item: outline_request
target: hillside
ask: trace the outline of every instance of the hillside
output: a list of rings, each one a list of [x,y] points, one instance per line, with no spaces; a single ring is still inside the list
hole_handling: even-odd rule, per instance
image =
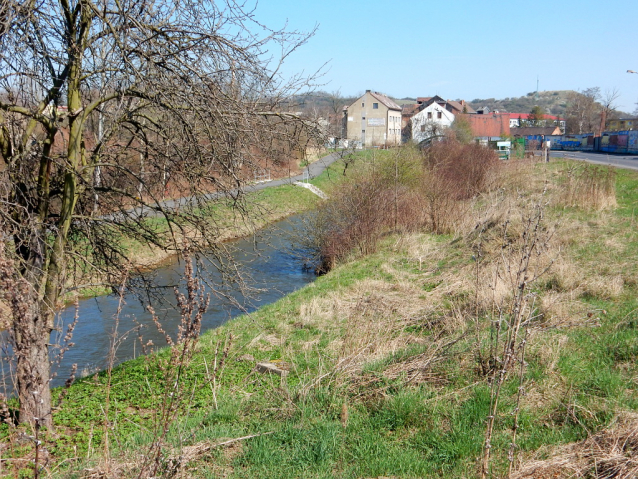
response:
[[[558,91],[546,91],[538,92],[538,100],[534,92],[527,93],[525,96],[500,99],[491,98],[483,99],[475,98],[469,104],[475,109],[481,108],[486,106],[493,110],[522,113],[530,112],[533,106],[538,105],[542,107],[547,114],[563,117],[565,116],[568,100],[568,96],[573,90],[562,90]]]

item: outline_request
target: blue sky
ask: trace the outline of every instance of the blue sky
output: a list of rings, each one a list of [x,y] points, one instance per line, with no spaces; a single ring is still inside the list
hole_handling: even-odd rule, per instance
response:
[[[638,70],[638,4],[635,0],[598,2],[583,0],[525,2],[521,1],[405,0],[324,0],[320,2],[299,0],[260,0],[256,10],[256,19],[273,28],[282,28],[287,20],[289,29],[309,31],[318,24],[318,32],[308,43],[290,57],[283,70],[286,75],[302,71],[310,74],[327,62],[321,88],[328,91],[340,90],[343,95],[355,95],[369,89],[380,91],[395,97],[439,95],[451,99],[500,98],[521,96],[536,90],[537,76],[540,90],[577,90],[597,86],[604,92],[615,88],[621,93],[616,105],[621,109],[632,113],[638,100],[638,74],[627,74],[627,69]]]

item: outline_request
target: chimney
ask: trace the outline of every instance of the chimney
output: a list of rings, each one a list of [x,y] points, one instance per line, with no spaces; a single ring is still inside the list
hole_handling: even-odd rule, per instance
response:
[[[370,93],[372,91],[370,90],[366,90],[366,93]]]

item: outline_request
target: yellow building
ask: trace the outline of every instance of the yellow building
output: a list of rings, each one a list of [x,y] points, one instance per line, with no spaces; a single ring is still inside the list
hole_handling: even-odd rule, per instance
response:
[[[608,131],[626,131],[631,130],[638,129],[638,119],[630,119],[615,119],[607,120],[605,130]]]
[[[380,146],[393,146],[401,143],[401,107],[385,95],[367,90],[365,94],[348,107],[345,112],[347,139],[361,142],[363,147]]]

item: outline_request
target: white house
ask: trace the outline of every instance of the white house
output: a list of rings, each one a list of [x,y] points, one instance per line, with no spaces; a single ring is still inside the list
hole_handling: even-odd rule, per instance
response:
[[[436,135],[441,134],[445,128],[449,127],[454,121],[455,115],[439,103],[434,102],[410,118],[412,138],[417,143]]]

